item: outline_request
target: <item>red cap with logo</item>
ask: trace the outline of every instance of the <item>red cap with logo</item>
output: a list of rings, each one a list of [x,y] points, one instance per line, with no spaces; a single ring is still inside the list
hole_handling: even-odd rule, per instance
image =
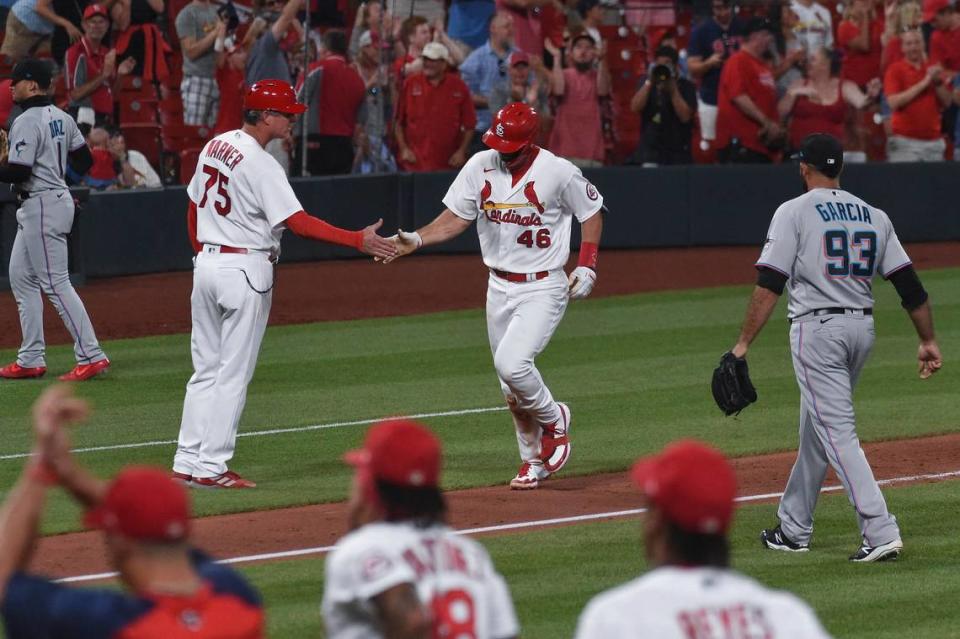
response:
[[[391,484],[412,488],[438,487],[441,464],[441,443],[430,430],[413,420],[398,418],[382,421],[371,428],[368,432],[362,449],[347,452],[344,458],[349,464],[366,468],[374,478]]]
[[[91,4],[86,7],[83,12],[83,19],[85,20],[95,16],[110,17],[106,9],[103,5],[99,4]]]
[[[144,466],[131,466],[122,470],[109,485],[103,502],[84,515],[84,524],[88,527],[120,534],[131,539],[160,542],[176,542],[187,538],[190,526],[190,505],[186,489],[172,479],[166,470]]]
[[[728,530],[733,516],[736,491],[736,479],[731,465],[722,453],[697,440],[681,440],[666,447],[660,454],[638,460],[631,472],[631,479],[669,520],[687,532],[705,534],[722,534]]]
[[[539,130],[539,115],[532,107],[523,103],[516,102],[507,105],[494,114],[490,129],[484,133],[481,139],[486,146],[502,153],[512,153],[520,150],[533,142]]]

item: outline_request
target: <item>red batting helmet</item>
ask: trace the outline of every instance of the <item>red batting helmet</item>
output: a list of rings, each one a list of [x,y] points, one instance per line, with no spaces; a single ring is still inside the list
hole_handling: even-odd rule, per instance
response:
[[[256,82],[246,90],[243,105],[244,110],[252,110],[259,111],[268,110],[291,114],[300,114],[306,111],[307,107],[297,102],[296,94],[290,84],[281,80],[268,79]]]
[[[535,110],[528,105],[519,102],[509,104],[497,112],[494,116],[489,130],[482,135],[482,142],[492,149],[502,153],[513,153],[533,142],[539,129],[539,116]]]

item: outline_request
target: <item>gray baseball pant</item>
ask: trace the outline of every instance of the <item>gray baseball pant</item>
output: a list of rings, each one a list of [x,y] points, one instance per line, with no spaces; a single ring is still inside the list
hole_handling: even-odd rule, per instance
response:
[[[89,317],[82,302],[69,279],[67,235],[72,228],[74,217],[74,202],[68,190],[54,190],[38,193],[25,200],[17,211],[18,231],[15,238],[9,265],[10,284],[18,306],[23,340],[16,360],[23,367],[45,367],[45,344],[43,330],[43,305],[41,290],[56,309],[74,341],[75,358],[79,364],[88,364],[105,358],[104,354],[98,342]]]
[[[801,393],[800,441],[797,459],[789,477],[778,511],[783,532],[794,542],[808,544],[813,530],[813,512],[829,465],[834,468],[855,510],[863,539],[870,547],[888,543],[901,537],[895,517],[890,513],[857,437],[852,394],[860,373],[870,353],[875,337],[873,316],[849,315],[806,316],[792,323],[790,334],[794,367]]]

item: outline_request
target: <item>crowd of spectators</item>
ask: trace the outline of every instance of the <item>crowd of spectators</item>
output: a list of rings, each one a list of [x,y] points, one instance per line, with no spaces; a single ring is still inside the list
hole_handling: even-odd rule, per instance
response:
[[[480,140],[495,111],[515,100],[533,105],[542,114],[538,143],[584,168],[624,162],[646,166],[719,162],[777,162],[789,157],[807,133],[824,130],[844,140],[849,160],[936,161],[950,157],[960,129],[960,8],[956,0],[688,0],[676,3],[675,24],[664,26],[629,24],[619,0],[395,0],[363,3],[332,16],[304,0],[252,0],[252,5],[214,0],[17,0],[7,15],[0,57],[6,66],[29,56],[49,56],[62,68],[62,104],[83,124],[98,163],[84,182],[100,189],[156,184],[144,154],[126,148],[117,97],[128,76],[166,87],[164,101],[176,100],[177,123],[209,135],[241,126],[243,90],[260,79],[277,78],[290,81],[310,108],[289,139],[274,141],[268,150],[290,174],[320,175],[456,169],[483,146]]]

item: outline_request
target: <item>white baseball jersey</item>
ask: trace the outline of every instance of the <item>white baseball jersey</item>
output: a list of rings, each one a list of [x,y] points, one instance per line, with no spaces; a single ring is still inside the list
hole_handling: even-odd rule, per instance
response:
[[[519,628],[509,591],[503,577],[497,573],[487,552],[480,544],[441,525],[419,528],[408,522],[367,524],[345,536],[327,558],[322,610],[328,639],[375,639],[383,636],[373,598],[402,583],[414,584],[422,603],[433,612],[434,629],[444,627],[451,638],[502,639],[517,636]]]
[[[662,567],[626,584],[600,594],[592,600],[581,615],[575,637],[579,639],[708,639],[817,639],[829,637],[810,607],[792,594],[767,589],[757,582],[734,571],[711,568]]]
[[[569,257],[571,225],[573,215],[582,223],[598,212],[603,204],[603,197],[572,163],[541,148],[527,172],[515,185],[510,171],[503,166],[496,151],[487,149],[471,157],[452,184],[443,200],[444,205],[460,218],[478,221],[477,227],[484,263],[488,268],[518,273],[532,273],[562,268]]]
[[[795,0],[791,4],[790,8],[797,16],[798,20],[794,29],[799,41],[805,50],[810,53],[822,48],[830,48],[833,44],[832,16],[829,9],[815,2],[808,7]]]
[[[266,152],[253,137],[241,130],[233,130],[222,134],[209,141],[201,152],[195,173],[187,189],[188,196],[197,206],[197,240],[203,243],[279,253],[280,238],[284,229],[283,222],[293,214],[303,209],[292,189],[282,168],[273,156]]]
[[[854,308],[869,308],[873,306],[872,279],[878,273],[885,278],[911,263],[897,236],[887,215],[881,210],[872,207],[859,198],[841,189],[818,188],[782,204],[774,214],[757,266],[769,267],[789,277],[788,286],[789,295],[788,316],[794,318],[818,309],[835,307]]]

